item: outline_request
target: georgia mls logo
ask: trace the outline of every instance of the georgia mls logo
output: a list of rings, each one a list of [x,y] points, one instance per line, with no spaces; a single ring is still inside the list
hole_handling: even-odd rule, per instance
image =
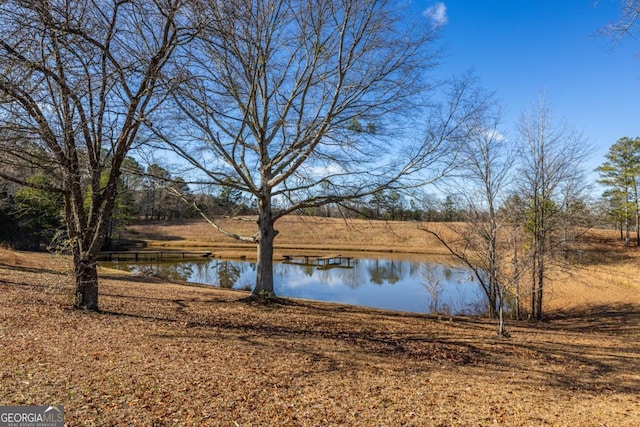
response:
[[[62,416],[63,416],[63,412],[62,407],[61,405],[59,409],[57,406],[49,406],[44,412],[44,414],[51,413],[56,414],[56,418]]]
[[[64,427],[64,409],[62,405],[57,406],[0,406],[0,427]]]

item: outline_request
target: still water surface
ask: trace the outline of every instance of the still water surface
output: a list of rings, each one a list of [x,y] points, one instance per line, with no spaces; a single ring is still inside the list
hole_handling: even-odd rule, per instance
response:
[[[485,308],[485,299],[477,283],[472,280],[469,270],[424,261],[365,258],[356,258],[350,262],[349,268],[345,265],[322,268],[312,265],[304,265],[289,263],[274,263],[274,284],[276,294],[283,297],[299,298],[394,310],[423,313],[480,314]],[[110,267],[135,272],[152,272],[170,279],[207,284],[227,288],[251,290],[256,280],[256,262],[215,259],[162,262],[134,262],[122,261],[104,264]]]

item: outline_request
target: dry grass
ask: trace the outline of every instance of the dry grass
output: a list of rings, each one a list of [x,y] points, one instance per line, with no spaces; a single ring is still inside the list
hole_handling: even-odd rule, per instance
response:
[[[339,219],[296,216],[288,216],[277,221],[276,227],[279,232],[275,244],[276,250],[281,251],[292,249],[316,249],[352,251],[397,252],[441,255],[447,252],[433,239],[429,238],[427,234],[418,230],[418,224],[413,222],[370,221],[357,219],[348,221]],[[249,256],[255,256],[254,245],[242,243],[218,233],[204,221],[188,221],[180,224],[170,223],[161,223],[133,226],[128,229],[134,233],[128,236],[140,239],[153,246],[172,247],[204,247],[211,248],[218,254],[223,255],[230,251],[244,251]],[[251,235],[257,230],[254,218],[242,217],[240,218],[224,218],[219,221],[222,226],[238,234]]]
[[[20,255],[15,252],[5,248],[0,247],[0,264],[12,265],[17,266],[25,263],[25,257]]]
[[[631,280],[636,251],[623,249],[607,237],[607,241],[589,243],[601,249],[610,244],[612,251],[593,258],[576,280],[553,284],[553,299],[560,308],[544,323],[510,323],[511,339],[498,339],[493,321],[466,317],[442,318],[303,301],[266,305],[245,302],[246,293],[160,282],[149,278],[118,276],[102,271],[100,314],[71,310],[71,286],[68,259],[46,255],[0,251],[0,339],[3,345],[0,373],[0,405],[63,403],[68,426],[403,426],[640,426],[640,307],[637,286]],[[380,230],[366,231],[364,222],[356,232],[361,236],[375,236]],[[176,228],[162,227],[168,237],[181,238]],[[403,226],[391,224],[394,235],[402,236]],[[584,292],[583,300],[573,304],[577,292]],[[393,237],[385,237],[385,245],[392,249]],[[611,278],[620,281],[606,287]],[[350,245],[362,244],[353,237]]]

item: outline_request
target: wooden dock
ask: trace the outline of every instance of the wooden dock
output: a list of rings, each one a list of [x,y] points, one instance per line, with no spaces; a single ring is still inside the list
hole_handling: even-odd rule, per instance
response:
[[[352,263],[353,257],[345,256],[338,254],[334,254],[322,256],[318,255],[307,255],[303,254],[299,255],[289,255],[282,255],[286,263],[311,266],[315,266],[321,269],[326,269],[335,267],[352,268]]]
[[[106,251],[100,253],[98,256],[98,261],[131,261],[135,262],[142,261],[157,261],[183,259],[190,259],[207,258],[213,256],[213,253],[209,251]]]
[[[341,254],[326,255],[328,256],[319,257],[317,260],[318,264],[318,268],[322,268],[326,269],[327,268],[340,266],[345,267],[351,267],[351,263],[353,259],[353,257],[342,256]],[[346,265],[342,263],[345,261]]]
[[[316,260],[322,256],[318,255],[306,255],[283,255],[285,262],[289,263],[293,263],[307,265],[316,265]]]

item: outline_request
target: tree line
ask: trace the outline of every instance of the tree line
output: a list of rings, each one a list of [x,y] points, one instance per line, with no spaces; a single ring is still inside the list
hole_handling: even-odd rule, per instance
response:
[[[225,186],[194,192],[181,176],[173,176],[170,171],[155,163],[145,167],[132,157],[126,157],[103,250],[117,250],[120,238],[128,225],[141,222],[198,219],[202,215],[193,207],[194,203],[207,215],[213,217],[224,216],[255,215],[257,211],[254,204],[239,191]],[[0,177],[0,244],[14,249],[39,251],[44,250],[57,251],[64,240],[59,238],[65,234],[64,201],[58,194],[27,185],[18,185]],[[453,195],[424,194],[408,196],[394,190],[378,192],[367,199],[306,209],[300,213],[304,215],[330,218],[441,222],[460,221],[467,213]],[[22,178],[29,184],[43,185],[51,179],[36,173]]]
[[[199,214],[190,203],[186,203],[174,194],[178,192],[188,197],[191,203],[195,203],[210,215],[245,215],[256,214],[247,201],[242,199],[242,194],[223,188],[216,191],[194,193],[180,176],[174,177],[168,170],[154,163],[145,167],[131,157],[127,157],[124,162],[113,210],[109,220],[105,242],[102,249],[107,250],[117,249],[119,239],[126,226],[139,221],[167,221],[200,218]],[[64,200],[58,194],[27,185],[18,185],[0,177],[0,244],[19,250],[64,250],[65,233]],[[37,172],[33,175],[23,177],[27,184],[45,185],[51,183],[51,179]]]

